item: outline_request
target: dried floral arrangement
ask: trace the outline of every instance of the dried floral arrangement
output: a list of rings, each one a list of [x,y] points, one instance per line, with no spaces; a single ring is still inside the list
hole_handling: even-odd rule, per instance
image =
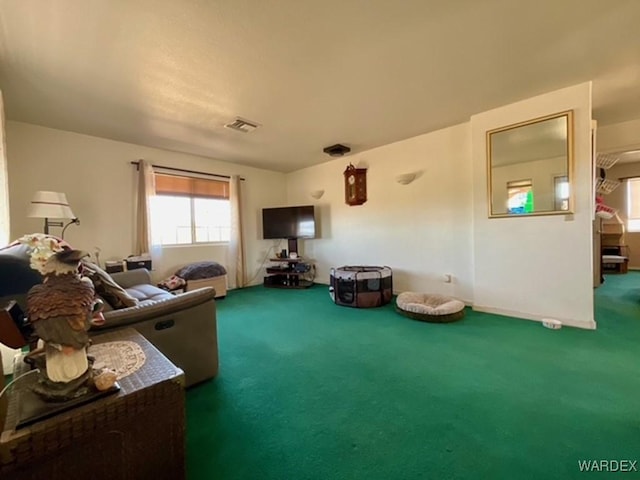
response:
[[[46,265],[49,258],[56,253],[71,248],[69,244],[63,240],[53,236],[39,233],[25,235],[17,240],[17,242],[27,245],[30,251],[30,265],[32,269],[36,270],[43,275],[51,273]]]

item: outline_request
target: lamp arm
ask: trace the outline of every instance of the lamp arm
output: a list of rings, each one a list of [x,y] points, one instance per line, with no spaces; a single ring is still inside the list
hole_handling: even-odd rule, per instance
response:
[[[80,222],[79,218],[73,218],[75,219],[71,219],[63,228],[61,234],[61,239],[64,239],[64,235],[66,230],[71,224],[75,224],[79,225],[80,223]]]

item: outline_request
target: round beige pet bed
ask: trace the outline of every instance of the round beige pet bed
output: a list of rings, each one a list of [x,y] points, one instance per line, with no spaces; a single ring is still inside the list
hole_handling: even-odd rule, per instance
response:
[[[404,292],[399,294],[396,300],[396,308],[399,313],[410,318],[421,321],[441,323],[452,322],[463,318],[464,314],[464,304],[462,301],[449,297],[443,295],[412,292]]]

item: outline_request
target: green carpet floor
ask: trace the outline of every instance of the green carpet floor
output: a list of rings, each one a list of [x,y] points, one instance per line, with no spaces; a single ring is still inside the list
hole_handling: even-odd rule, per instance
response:
[[[584,478],[578,467],[579,459],[640,460],[640,273],[634,272],[610,277],[596,292],[597,332],[570,328],[552,331],[535,322],[469,311],[461,322],[443,325],[422,323],[399,316],[391,305],[376,309],[350,309],[332,304],[325,286],[293,291],[255,287],[233,292],[217,304],[221,371],[217,379],[187,391],[187,470],[189,479],[261,480],[266,479],[477,479],[551,479]],[[612,474],[603,472],[590,474],[600,479]],[[636,472],[623,478],[639,478]]]

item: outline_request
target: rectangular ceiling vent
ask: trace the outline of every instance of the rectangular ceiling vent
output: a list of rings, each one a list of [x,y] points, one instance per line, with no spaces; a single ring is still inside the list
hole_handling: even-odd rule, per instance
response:
[[[232,123],[225,124],[225,128],[227,128],[245,133],[248,133],[253,131],[260,126],[258,125],[260,124],[237,117]]]

